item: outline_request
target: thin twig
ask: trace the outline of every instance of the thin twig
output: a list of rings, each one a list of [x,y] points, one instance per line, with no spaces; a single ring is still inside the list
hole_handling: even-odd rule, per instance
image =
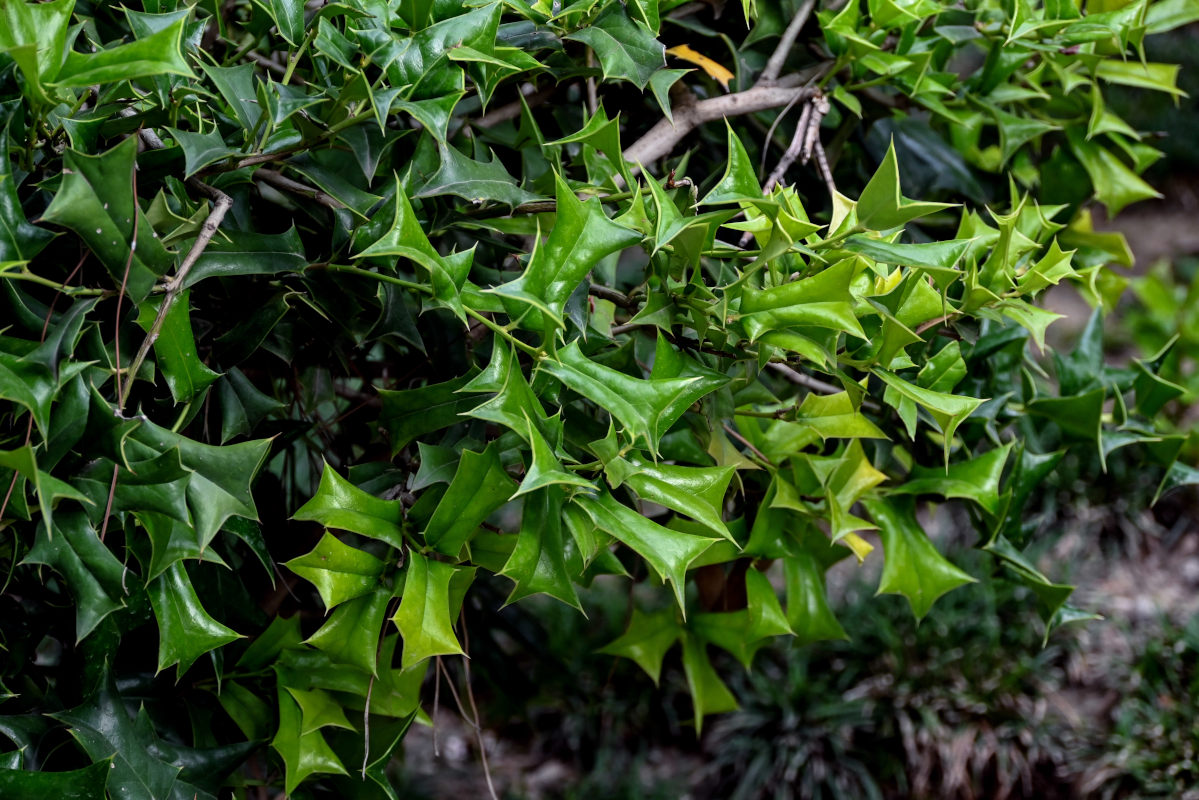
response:
[[[813,102],[806,102],[797,125],[791,142],[763,187],[763,192],[768,195],[775,186],[780,183],[786,171],[799,157],[807,140],[808,132],[813,114]]]
[[[773,462],[743,436],[738,432],[726,421],[721,424],[726,432],[752,451],[758,458],[762,460],[765,464],[773,466]]]
[[[598,298],[607,300],[622,308],[629,310],[635,310],[638,306],[637,301],[631,297],[609,287],[596,284],[590,284],[588,290],[590,295]]]
[[[830,167],[829,166],[824,148],[819,139],[816,139],[814,146],[814,154],[821,174],[831,198],[836,198],[837,190]]]
[[[773,139],[774,132],[784,117],[788,114],[790,110],[801,98],[797,95],[794,99],[785,106],[782,111],[777,114],[768,129],[766,134],[759,165],[758,176],[760,181],[764,176],[766,162],[770,149],[769,145]]]
[[[597,114],[599,106],[596,81],[594,75],[587,77],[586,86],[589,114],[593,117]],[[595,67],[595,56],[592,49],[588,47],[586,53],[586,65],[589,70]]]
[[[815,5],[815,0],[806,0],[788,25],[781,37],[779,42],[758,79],[757,85],[762,86],[770,85],[777,79],[788,56],[801,30],[806,23]]]
[[[483,738],[479,714],[473,693],[470,669],[469,648],[469,636],[466,623],[465,608],[460,613],[460,623],[463,639],[463,650],[466,657],[462,660],[467,694],[470,703],[475,723],[475,729],[485,778],[492,800],[499,800],[494,787],[487,758],[485,742]]]
[[[798,76],[788,76],[792,80],[781,80],[771,86],[757,86],[744,91],[684,104],[672,110],[673,122],[664,118],[628,148],[624,154],[625,160],[633,164],[647,164],[669,154],[676,144],[699,125],[726,117],[748,114],[784,106],[798,99],[802,101],[816,93],[816,88],[794,84],[802,83]]]
[[[135,358],[130,370],[130,377],[119,399],[118,410],[124,410],[135,377],[150,349],[160,334],[168,312],[183,289],[184,283],[190,271],[217,231],[225,215],[232,205],[232,197],[203,182],[193,179],[188,184],[203,191],[214,199],[213,209],[205,220],[195,241],[174,275],[164,286],[165,294],[155,318]]]
[[[370,750],[370,707],[373,688],[375,678],[372,673],[368,681],[368,687],[365,700],[365,704],[363,716],[364,732],[364,756],[361,771],[361,777],[365,781],[368,766]]]
[[[281,173],[269,168],[260,168],[254,174],[255,178],[260,179],[278,188],[294,193],[309,197],[321,204],[331,209],[338,210],[346,207],[342,203],[319,189],[294,180],[285,176]]]
[[[772,362],[767,365],[771,370],[777,372],[791,382],[814,392],[822,394],[836,394],[845,390],[798,371],[783,363]]]
[[[470,123],[474,128],[485,128],[492,127],[506,121],[519,118],[522,112],[522,101],[518,99],[490,111]],[[555,91],[554,87],[540,90],[524,93],[524,102],[530,109],[543,103],[551,97]]]
[[[438,736],[437,719],[439,710],[440,690],[441,678],[440,655],[435,658],[435,685],[433,709],[431,719],[433,751],[435,759],[440,757]]]

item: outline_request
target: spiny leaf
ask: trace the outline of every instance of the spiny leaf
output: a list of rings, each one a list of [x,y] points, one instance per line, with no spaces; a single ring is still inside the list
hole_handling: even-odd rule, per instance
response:
[[[453,630],[450,608],[449,585],[455,574],[455,569],[451,564],[431,560],[414,551],[409,551],[405,579],[401,596],[401,604],[392,619],[403,638],[402,668],[406,670],[432,656],[464,654]]]
[[[305,578],[315,585],[327,609],[331,609],[340,603],[371,592],[378,584],[378,579],[384,569],[384,563],[369,553],[347,545],[327,531],[312,551],[282,564],[298,575]]]
[[[241,635],[212,618],[203,607],[181,562],[176,562],[148,586],[151,603],[158,623],[159,633],[158,672],[177,663],[179,667],[178,673],[181,677],[201,655],[237,639]]]
[[[574,499],[587,513],[598,527],[630,547],[650,564],[661,578],[671,583],[680,608],[684,609],[683,594],[686,570],[689,564],[712,545],[715,540],[670,530],[659,525],[619,502],[606,490],[595,497],[581,495]]]
[[[937,599],[948,591],[976,580],[948,561],[939,553],[917,522],[912,504],[875,498],[862,501],[868,512],[878,524],[885,553],[885,561],[878,591],[884,593],[902,594],[908,599],[914,614],[918,620],[923,618]]]
[[[387,501],[376,497],[352,485],[326,463],[317,493],[293,515],[293,519],[314,521],[331,528],[350,531],[379,540],[398,548],[404,544],[401,527],[403,516],[402,504],[399,500]]]
[[[650,380],[636,379],[584,357],[577,340],[558,351],[556,355],[541,362],[540,368],[552,375],[564,384],[609,412],[624,425],[632,442],[641,442],[652,451],[656,451],[660,438],[693,403],[726,383],[728,378],[713,376]]]

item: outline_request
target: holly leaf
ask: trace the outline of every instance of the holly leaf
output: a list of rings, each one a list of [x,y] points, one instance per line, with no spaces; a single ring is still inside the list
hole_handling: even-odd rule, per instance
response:
[[[231,629],[213,619],[202,606],[182,562],[176,562],[148,585],[149,597],[159,628],[158,672],[174,664],[179,664],[178,675],[182,676],[201,655],[242,637]]]
[[[439,145],[440,165],[438,171],[413,195],[418,198],[448,195],[453,195],[474,203],[480,203],[488,200],[500,202],[512,207],[538,200],[539,196],[520,188],[493,152],[490,161],[477,161],[468,157],[449,144]]]
[[[564,37],[582,42],[592,47],[600,61],[605,79],[625,80],[634,83],[639,90],[644,90],[655,71],[665,66],[665,48],[643,24],[630,18],[622,5],[613,4],[607,6],[592,24]]]
[[[880,368],[874,368],[874,373],[897,395],[925,408],[933,418],[944,437],[944,458],[947,466],[954,435],[959,425],[986,400],[930,390],[908,382],[889,372]],[[887,403],[897,406],[891,399],[887,399]]]
[[[565,562],[562,532],[562,514],[565,497],[561,488],[551,486],[534,491],[525,497],[520,530],[512,552],[500,573],[512,579],[515,585],[505,604],[510,604],[535,593],[544,593],[582,611],[581,607]]]
[[[634,661],[649,675],[656,685],[659,683],[662,663],[666,653],[679,639],[683,632],[671,608],[666,608],[651,614],[645,614],[638,608],[634,607],[628,627],[622,635],[598,651],[602,653],[628,658]]]
[[[32,771],[13,768],[0,768],[0,794],[8,800],[43,800],[49,796],[58,800],[105,800],[105,786],[113,765],[106,759],[80,769],[60,772]]]
[[[415,214],[402,184],[397,176],[395,190],[395,213],[391,228],[354,258],[371,258],[387,256],[396,256],[408,259],[428,273],[433,291],[433,297],[456,315],[462,322],[466,319],[459,293],[465,282],[467,272],[455,267],[455,262],[445,259],[434,249]]]
[[[728,164],[720,180],[702,200],[700,204],[717,204],[742,201],[762,202],[762,189],[757,177],[753,164],[743,145],[726,118]]]
[[[26,217],[17,192],[17,180],[13,173],[13,161],[4,157],[0,162],[0,263],[30,261],[55,237],[51,232],[31,224]],[[9,153],[11,146],[8,125],[0,129],[0,153]],[[50,3],[25,8],[40,9],[60,4]]]
[[[887,230],[901,226],[910,221],[955,206],[953,204],[909,201],[901,196],[898,164],[892,140],[882,162],[862,192],[856,204],[858,221],[861,226],[875,230]]]
[[[478,400],[470,395],[458,393],[470,382],[470,376],[463,376],[454,380],[414,389],[396,391],[378,390],[382,405],[379,420],[380,426],[387,431],[391,442],[391,451],[393,456],[418,437],[463,421],[462,416],[478,405]]]
[[[608,219],[599,200],[582,202],[560,176],[555,176],[556,194],[556,218],[547,240],[536,244],[525,272],[515,280],[489,290],[504,299],[510,316],[516,319],[529,312],[521,325],[532,330],[541,330],[548,324],[542,315],[546,315],[560,327],[566,302],[591,270],[604,258],[638,242],[641,238],[640,233]]]
[[[997,514],[1001,509],[999,486],[1002,473],[1012,446],[1010,442],[1006,445],[991,450],[973,459],[952,464],[945,468],[928,468],[916,465],[907,481],[894,487],[890,494],[916,495],[929,494],[950,498],[972,499],[990,515]]]
[[[305,33],[305,2],[301,0],[267,0],[262,4],[276,24],[279,33],[290,45],[297,46],[303,41]]]
[[[182,291],[168,310],[153,347],[158,367],[165,378],[174,400],[178,404],[185,403],[193,399],[219,378],[220,374],[210,369],[201,361],[197,351],[190,318],[189,292]],[[154,296],[139,304],[138,324],[149,334],[164,298]]]
[[[656,453],[660,438],[693,403],[727,383],[729,378],[719,374],[665,379],[638,379],[592,361],[582,354],[577,340],[558,351],[556,355],[541,362],[539,368],[551,374],[569,388],[599,405],[623,424],[632,443],[642,442],[652,452]]]
[[[293,519],[318,522],[326,527],[349,531],[384,542],[396,548],[402,547],[404,543],[402,529],[403,512],[402,503],[398,500],[383,500],[360,489],[339,475],[330,465],[326,463],[317,493],[293,515]]]
[[[587,513],[598,527],[628,546],[648,563],[662,579],[672,583],[679,607],[685,613],[683,591],[687,566],[717,540],[668,529],[651,521],[634,510],[620,503],[605,489],[597,496],[578,495],[574,499]]]
[[[153,228],[138,206],[133,193],[133,173],[137,151],[137,137],[129,137],[103,154],[91,156],[68,149],[63,156],[62,184],[42,216],[42,221],[63,226],[75,232],[104,265],[117,285],[124,284],[128,296],[137,304],[145,299],[159,276],[166,272],[173,260],[154,233]],[[138,214],[136,249],[130,254],[135,214]]]
[[[314,549],[308,553],[284,563],[286,567],[315,585],[327,609],[332,609],[341,603],[369,593],[378,586],[378,580],[384,569],[384,563],[373,555],[347,545],[327,531]]]
[[[604,465],[613,489],[625,483],[636,492],[639,498],[653,502],[695,519],[723,538],[732,541],[732,537],[723,520],[722,510],[727,489],[735,470],[733,466],[713,467],[697,467],[648,462],[631,454],[629,459],[616,458]]]
[[[68,52],[65,61],[53,81],[55,85],[67,87],[85,87],[97,84],[134,80],[171,74],[195,78],[181,50],[182,40],[189,21],[184,17],[165,29],[122,45],[85,54],[72,51]]]
[[[861,501],[878,526],[885,553],[885,560],[878,593],[902,594],[908,599],[916,619],[922,619],[940,596],[975,579],[956,567],[939,553],[917,522],[913,503],[874,498]]]
[[[47,565],[63,576],[75,600],[76,626],[76,642],[83,641],[107,615],[125,606],[124,566],[100,539],[98,533],[82,512],[59,513],[56,517],[52,536],[44,520],[38,527],[34,544],[22,562]]]
[[[279,728],[271,744],[282,758],[285,766],[285,791],[290,796],[299,784],[311,775],[320,773],[348,775],[341,762],[328,745],[320,731],[303,732],[303,717],[301,709],[282,684],[278,688]]]
[[[813,556],[805,552],[788,556],[784,561],[784,581],[787,605],[786,616],[788,622],[801,645],[824,640],[848,639],[846,632],[837,619],[828,602],[823,569]]]
[[[388,603],[393,595],[387,588],[378,588],[370,593],[345,602],[337,607],[326,622],[305,642],[323,651],[335,662],[350,665],[373,675],[377,675],[376,655]]]
[[[697,735],[702,729],[703,718],[707,715],[735,710],[739,707],[737,701],[711,664],[705,643],[693,636],[683,635],[683,665],[694,708]]]
[[[68,711],[49,715],[69,727],[71,734],[90,758],[108,766],[107,789],[111,796],[131,800],[194,800],[198,797],[213,800],[213,796],[184,781],[181,776],[183,765],[171,762],[162,751],[163,742],[146,726],[137,725],[128,712],[107,664],[103,664],[101,681],[95,693],[81,705]]]
[[[400,606],[392,618],[403,638],[402,669],[406,670],[433,656],[465,654],[454,633],[451,617],[449,586],[457,571],[453,565],[443,562],[430,560],[415,551],[409,551],[407,565]]]
[[[517,489],[517,484],[505,471],[499,459],[499,447],[493,443],[482,453],[464,450],[454,477],[423,532],[424,539],[439,552],[456,557],[479,525],[496,509],[509,500]]]

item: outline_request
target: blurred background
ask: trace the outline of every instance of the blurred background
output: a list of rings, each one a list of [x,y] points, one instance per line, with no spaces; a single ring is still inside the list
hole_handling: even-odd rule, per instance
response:
[[[839,564],[829,575],[830,591],[850,640],[804,645],[789,640],[759,652],[751,675],[730,658],[716,666],[730,681],[742,710],[710,718],[700,736],[686,721],[691,715],[677,650],[669,656],[658,688],[632,662],[595,653],[625,628],[630,600],[626,582],[596,583],[580,595],[589,618],[544,597],[498,611],[509,589],[503,579],[475,593],[467,624],[489,640],[473,644],[471,669],[497,792],[507,798],[945,798],[1199,798],[1199,497],[1191,486],[1173,490],[1149,508],[1160,476],[1134,473],[1121,463],[1117,449],[1103,472],[1097,459],[1072,454],[1044,484],[1034,520],[1047,573],[1079,587],[1072,603],[1100,617],[1057,628],[1047,637],[1025,589],[999,581],[977,583],[948,594],[919,626],[901,597],[872,597],[878,578],[869,565]],[[1189,389],[1168,411],[1180,432],[1199,432],[1199,81],[1199,30],[1193,27],[1147,40],[1148,60],[1181,63],[1182,100],[1112,86],[1109,105],[1136,129],[1151,132],[1166,156],[1145,176],[1163,195],[1107,220],[1096,206],[1095,226],[1124,233],[1136,258],[1120,308],[1104,322],[1109,361],[1119,364],[1135,353],[1156,353],[1177,332],[1181,338],[1161,375]],[[402,797],[486,797],[486,781],[473,734],[448,697],[442,696],[434,730],[423,726],[409,733],[397,777]],[[1091,311],[1074,289],[1062,285],[1047,303],[1068,317],[1049,329],[1055,348],[1069,350]],[[955,508],[946,505],[929,525],[954,561],[977,575],[986,570],[955,526]],[[1199,435],[1192,435],[1184,463],[1199,464]]]

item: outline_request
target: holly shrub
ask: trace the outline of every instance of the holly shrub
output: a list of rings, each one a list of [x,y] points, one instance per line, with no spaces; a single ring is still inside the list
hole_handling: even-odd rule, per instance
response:
[[[1130,257],[1122,236],[1092,230],[1090,197],[1113,213],[1156,192],[1138,176],[1159,154],[1103,100],[1111,84],[1178,97],[1175,66],[1143,60],[1144,38],[1199,19],[1191,0],[1021,0],[684,3],[679,0],[442,0],[43,2],[0,0],[0,527],[4,567],[0,793],[6,798],[197,798],[223,796],[396,796],[385,770],[410,725],[452,698],[478,728],[462,607],[502,580],[510,603],[541,593],[586,612],[578,590],[596,580],[630,582],[628,629],[602,652],[632,659],[657,681],[667,652],[679,648],[695,727],[737,703],[709,656],[716,647],[746,664],[774,636],[809,642],[846,635],[825,594],[824,571],[844,558],[881,562],[878,592],[904,594],[918,619],[960,584],[1006,576],[1030,586],[1048,627],[1086,615],[1025,551],[1038,533],[1025,505],[1068,451],[1166,475],[1185,439],[1154,420],[1183,390],[1156,374],[1164,350],[1115,369],[1102,363],[1102,314],[1119,298]],[[926,533],[926,505],[958,502],[991,566],[974,577],[944,558]],[[1073,284],[1097,309],[1075,347],[1045,356],[1052,314],[1037,302],[1055,284]],[[1199,474],[1177,467],[1166,487]]]

